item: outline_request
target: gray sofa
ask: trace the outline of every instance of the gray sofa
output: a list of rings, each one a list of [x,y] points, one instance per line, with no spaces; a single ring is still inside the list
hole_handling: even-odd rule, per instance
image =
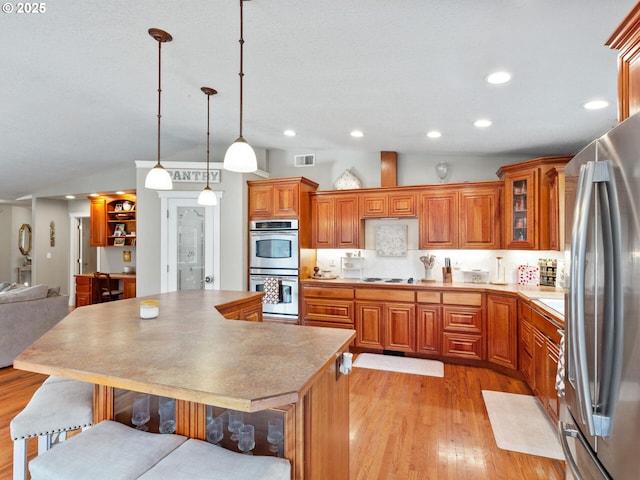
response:
[[[49,289],[46,285],[37,285],[30,287],[0,284],[0,290],[4,287],[4,291],[0,291],[0,368],[12,365],[14,358],[67,315],[69,311],[69,295],[58,295],[53,289]]]

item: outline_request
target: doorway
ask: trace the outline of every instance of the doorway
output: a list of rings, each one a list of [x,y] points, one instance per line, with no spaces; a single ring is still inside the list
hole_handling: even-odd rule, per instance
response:
[[[69,257],[70,261],[70,278],[69,283],[70,305],[75,305],[75,275],[92,273],[98,270],[98,262],[97,247],[90,247],[90,217],[86,214],[75,213],[77,214],[70,214],[71,219],[70,223],[71,227],[70,238],[71,238],[70,253]]]
[[[181,290],[220,289],[219,249],[220,241],[220,192],[216,192],[219,198],[218,205],[205,207],[197,203],[198,191],[176,192],[160,192],[163,213],[161,227],[161,252],[163,264],[167,265],[166,272],[163,268],[161,283],[161,292],[167,292]]]

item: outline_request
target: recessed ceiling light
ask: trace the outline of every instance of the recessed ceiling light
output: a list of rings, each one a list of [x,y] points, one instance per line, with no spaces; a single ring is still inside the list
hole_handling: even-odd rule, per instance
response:
[[[91,197],[97,197],[100,195],[97,193],[92,193],[88,195]]]
[[[503,84],[509,82],[511,78],[511,74],[507,72],[503,71],[498,71],[490,74],[485,77],[486,81],[491,84]]]
[[[123,191],[116,191],[115,193],[119,195],[122,195],[126,193]]]
[[[590,101],[584,104],[583,107],[588,110],[594,110],[606,108],[609,104],[610,103],[604,100],[593,100],[595,101]]]
[[[73,195],[66,195],[65,198],[68,199],[74,199],[77,198]]]
[[[362,131],[358,130],[355,130],[350,133],[351,136],[356,138],[360,138],[364,136],[364,134]]]
[[[486,119],[480,119],[474,122],[474,126],[478,127],[479,128],[484,128],[488,127],[492,125],[492,123],[490,120]]]
[[[439,138],[442,136],[441,132],[440,132],[436,130],[432,130],[427,133],[427,136],[432,139]]]
[[[283,133],[285,136],[289,136],[290,137],[296,136],[296,132],[295,131],[291,129],[288,129],[283,132]]]

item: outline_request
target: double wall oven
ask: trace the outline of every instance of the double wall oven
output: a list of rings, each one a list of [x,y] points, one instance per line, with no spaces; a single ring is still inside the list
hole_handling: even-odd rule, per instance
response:
[[[299,249],[298,220],[261,220],[250,222],[250,291],[265,292],[276,287],[277,291],[271,291],[265,296],[266,300],[263,304],[263,314],[281,316],[285,318],[298,319],[299,260]],[[275,283],[269,279],[276,279]]]

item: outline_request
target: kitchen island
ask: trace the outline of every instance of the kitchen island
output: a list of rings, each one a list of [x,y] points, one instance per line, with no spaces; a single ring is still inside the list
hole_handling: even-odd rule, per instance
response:
[[[348,377],[336,373],[337,358],[345,351],[355,335],[353,331],[303,327],[272,323],[233,321],[226,320],[215,308],[247,301],[260,301],[262,294],[224,291],[183,291],[87,306],[75,310],[15,359],[14,368],[95,383],[94,420],[115,419],[116,391],[121,389],[168,397],[177,399],[176,433],[203,440],[206,436],[206,406],[252,412],[271,410],[282,413],[285,425],[284,456],[292,462],[293,478],[348,478],[349,450]],[[159,300],[159,317],[152,319],[139,319],[140,300]]]

